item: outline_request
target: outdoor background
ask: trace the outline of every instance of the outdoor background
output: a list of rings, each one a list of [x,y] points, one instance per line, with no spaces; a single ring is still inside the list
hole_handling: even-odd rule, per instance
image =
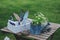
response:
[[[33,13],[34,14],[37,12],[42,12],[45,16],[46,14],[46,16],[49,20],[50,22],[59,23],[60,23],[60,0],[0,0],[0,29],[7,26],[7,22],[10,16],[15,12],[18,14],[19,14],[21,9],[25,10],[29,10],[30,14],[29,13],[29,18],[32,18],[33,17]],[[7,36],[11,38],[11,40],[15,40],[15,39],[14,35],[9,33],[10,34],[6,33],[8,34],[2,33],[0,30],[0,40],[3,40],[5,36]],[[59,29],[55,32],[53,40],[60,40],[60,29]],[[32,39],[31,38],[31,40],[32,40]]]

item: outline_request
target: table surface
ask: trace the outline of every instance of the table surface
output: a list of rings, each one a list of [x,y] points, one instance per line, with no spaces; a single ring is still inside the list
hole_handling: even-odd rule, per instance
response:
[[[51,27],[51,31],[46,33],[43,33],[39,35],[33,35],[29,34],[27,37],[36,39],[41,40],[47,40],[59,27],[60,29],[60,24],[53,23],[49,23],[52,24],[48,26]],[[8,31],[7,27],[0,29],[2,31],[11,33],[15,34],[9,30]],[[17,35],[21,35],[21,33],[16,33],[16,34]]]

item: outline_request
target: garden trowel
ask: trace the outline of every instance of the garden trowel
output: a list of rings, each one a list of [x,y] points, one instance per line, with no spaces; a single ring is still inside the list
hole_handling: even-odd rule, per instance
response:
[[[22,22],[23,23],[25,24],[27,20],[29,12],[30,11],[26,11],[24,16]]]
[[[15,17],[17,21],[18,19],[19,23],[21,19],[20,18],[18,15],[19,14],[13,13],[13,14]]]

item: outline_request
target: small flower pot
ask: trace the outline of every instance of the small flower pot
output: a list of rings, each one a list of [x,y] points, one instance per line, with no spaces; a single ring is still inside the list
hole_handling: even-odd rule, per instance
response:
[[[43,27],[40,26],[42,25],[33,25],[32,23],[30,30],[31,35],[32,34],[36,34],[37,35],[41,34]]]
[[[41,25],[41,24],[39,25],[35,25],[31,24],[30,33],[36,35],[34,34],[38,35],[42,33],[44,29],[48,30],[47,29],[45,29],[49,27],[47,26],[51,24],[47,23],[46,26]]]

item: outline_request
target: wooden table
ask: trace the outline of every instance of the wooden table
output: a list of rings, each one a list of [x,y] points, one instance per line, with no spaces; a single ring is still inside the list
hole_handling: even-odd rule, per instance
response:
[[[34,38],[34,40],[48,40],[49,36],[50,38],[50,40],[52,40],[54,33],[59,27],[60,29],[60,24],[53,23],[49,23],[52,24],[48,27],[51,27],[51,31],[46,33],[43,33],[39,35],[32,35],[30,34],[28,35],[23,38],[21,36],[22,33],[18,33],[16,34],[7,29],[6,27],[1,29],[1,31],[3,31],[5,33],[10,33],[14,34],[14,35],[16,38],[16,40],[29,40],[29,38]]]

